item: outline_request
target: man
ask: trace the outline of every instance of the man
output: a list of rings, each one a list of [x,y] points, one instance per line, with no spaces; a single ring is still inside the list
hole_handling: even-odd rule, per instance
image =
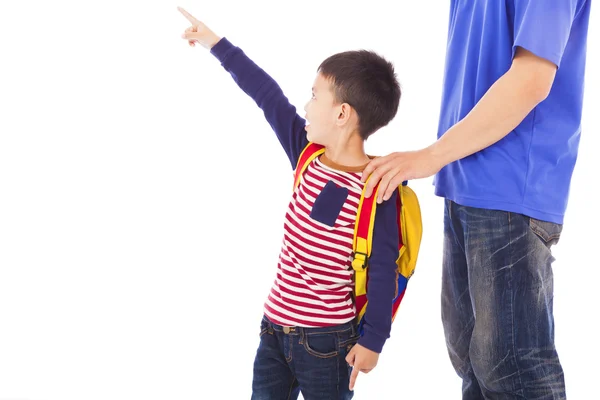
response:
[[[513,0],[499,1],[477,0],[451,0],[450,21],[438,140],[430,146],[419,151],[394,153],[372,161],[363,174],[363,181],[371,174],[366,195],[371,196],[374,185],[379,182],[378,203],[387,200],[401,181],[435,176],[435,194],[445,198],[442,304],[442,317],[448,350],[453,366],[463,381],[463,399],[566,399],[563,372],[554,343],[552,256],[550,248],[559,240],[579,144],[590,0]]]

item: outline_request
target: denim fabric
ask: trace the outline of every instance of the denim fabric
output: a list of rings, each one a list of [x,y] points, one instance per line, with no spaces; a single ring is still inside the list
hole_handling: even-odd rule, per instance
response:
[[[260,333],[260,342],[255,359],[252,389],[252,400],[280,400],[297,399],[300,392],[305,400],[352,400],[353,392],[349,390],[349,379],[352,367],[348,365],[345,359],[349,351],[359,338],[356,329],[356,324],[352,322],[332,327],[320,328],[284,327],[273,323],[263,316]]]
[[[536,220],[520,214],[461,206],[446,199],[445,207],[442,300],[442,318],[449,355],[453,366],[463,381],[463,400],[496,399],[519,399],[538,400],[566,398],[563,372],[554,343],[552,254],[549,248],[559,240],[562,225]]]

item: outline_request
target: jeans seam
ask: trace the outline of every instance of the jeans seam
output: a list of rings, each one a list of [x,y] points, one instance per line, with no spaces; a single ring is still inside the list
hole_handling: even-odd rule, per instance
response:
[[[305,336],[320,335],[335,334],[344,333],[352,330],[351,326],[347,328],[342,330],[337,330],[318,332],[305,332]]]
[[[344,354],[343,352],[339,350],[340,337],[340,333],[336,333],[336,348],[338,348],[338,353],[337,357],[338,359],[336,363],[336,370],[337,368],[336,374],[337,378],[336,391],[337,396],[339,399],[340,393],[340,363],[339,356]]]
[[[449,224],[450,229],[452,232],[453,241],[455,242],[455,246],[456,244],[466,256],[466,250],[464,246],[459,242],[458,237],[454,223],[452,208],[452,201],[447,199],[448,214]]]
[[[286,361],[288,364],[292,362],[293,358],[293,344],[292,337],[288,335],[287,335],[282,338],[285,340],[287,339],[289,342],[289,358],[286,354]],[[285,344],[284,347],[285,349]]]
[[[294,386],[295,381],[296,383],[296,378],[294,377],[290,386],[290,388],[288,394],[287,400],[290,400],[291,398],[292,391]]]
[[[523,392],[523,384],[521,378],[521,372],[519,366],[515,337],[515,319],[513,293],[513,279],[514,269],[512,266],[514,265],[513,248],[514,250],[513,233],[512,229],[513,227],[513,222],[511,218],[512,213],[508,212],[508,223],[509,245],[509,256],[511,265],[509,277],[509,283],[508,288],[510,293],[508,297],[510,300],[509,304],[510,306],[511,328],[511,342],[514,360],[517,373],[518,382],[519,386],[518,391]]]

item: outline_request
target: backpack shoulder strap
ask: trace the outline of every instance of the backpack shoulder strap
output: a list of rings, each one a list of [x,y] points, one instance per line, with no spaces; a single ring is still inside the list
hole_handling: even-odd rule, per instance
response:
[[[365,198],[365,194],[366,182],[359,201],[355,225],[353,241],[352,266],[355,272],[354,277],[355,284],[354,293],[355,303],[359,319],[361,319],[366,309],[367,269],[368,260],[371,254],[373,233],[373,229],[375,217],[377,193],[379,188],[379,182],[375,187],[372,194],[369,198]]]
[[[302,174],[309,164],[313,160],[325,151],[324,146],[320,145],[310,142],[303,150],[298,159],[297,165],[295,171],[294,185],[294,189],[299,185]]]

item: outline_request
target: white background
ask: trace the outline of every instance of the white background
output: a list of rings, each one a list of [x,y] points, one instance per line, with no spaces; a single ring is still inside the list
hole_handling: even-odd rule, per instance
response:
[[[244,50],[280,83],[290,100],[301,109],[310,96],[310,89],[318,63],[334,52],[358,48],[374,49],[395,62],[404,93],[397,118],[368,141],[367,148],[372,155],[420,148],[434,140],[437,128],[447,28],[448,2],[410,1],[387,2],[382,0],[335,2],[305,1],[294,4],[279,1],[151,2],[138,0],[90,2],[59,1],[1,1],[0,5],[0,399],[67,400],[249,399],[253,360],[263,303],[274,277],[286,208],[292,183],[291,166],[260,112],[204,48],[191,48],[179,37],[188,24],[175,8],[180,4]],[[600,13],[591,11],[583,133],[563,235],[555,251],[555,295],[556,341],[565,370],[570,400],[597,398],[600,350],[597,331],[599,266],[597,233],[600,222],[596,198],[591,195],[598,180],[600,64]],[[419,263],[377,368],[371,374],[358,376],[356,399],[460,399],[460,383],[448,361],[440,319],[442,201],[434,196],[430,179],[411,182],[421,199],[425,230]]]

